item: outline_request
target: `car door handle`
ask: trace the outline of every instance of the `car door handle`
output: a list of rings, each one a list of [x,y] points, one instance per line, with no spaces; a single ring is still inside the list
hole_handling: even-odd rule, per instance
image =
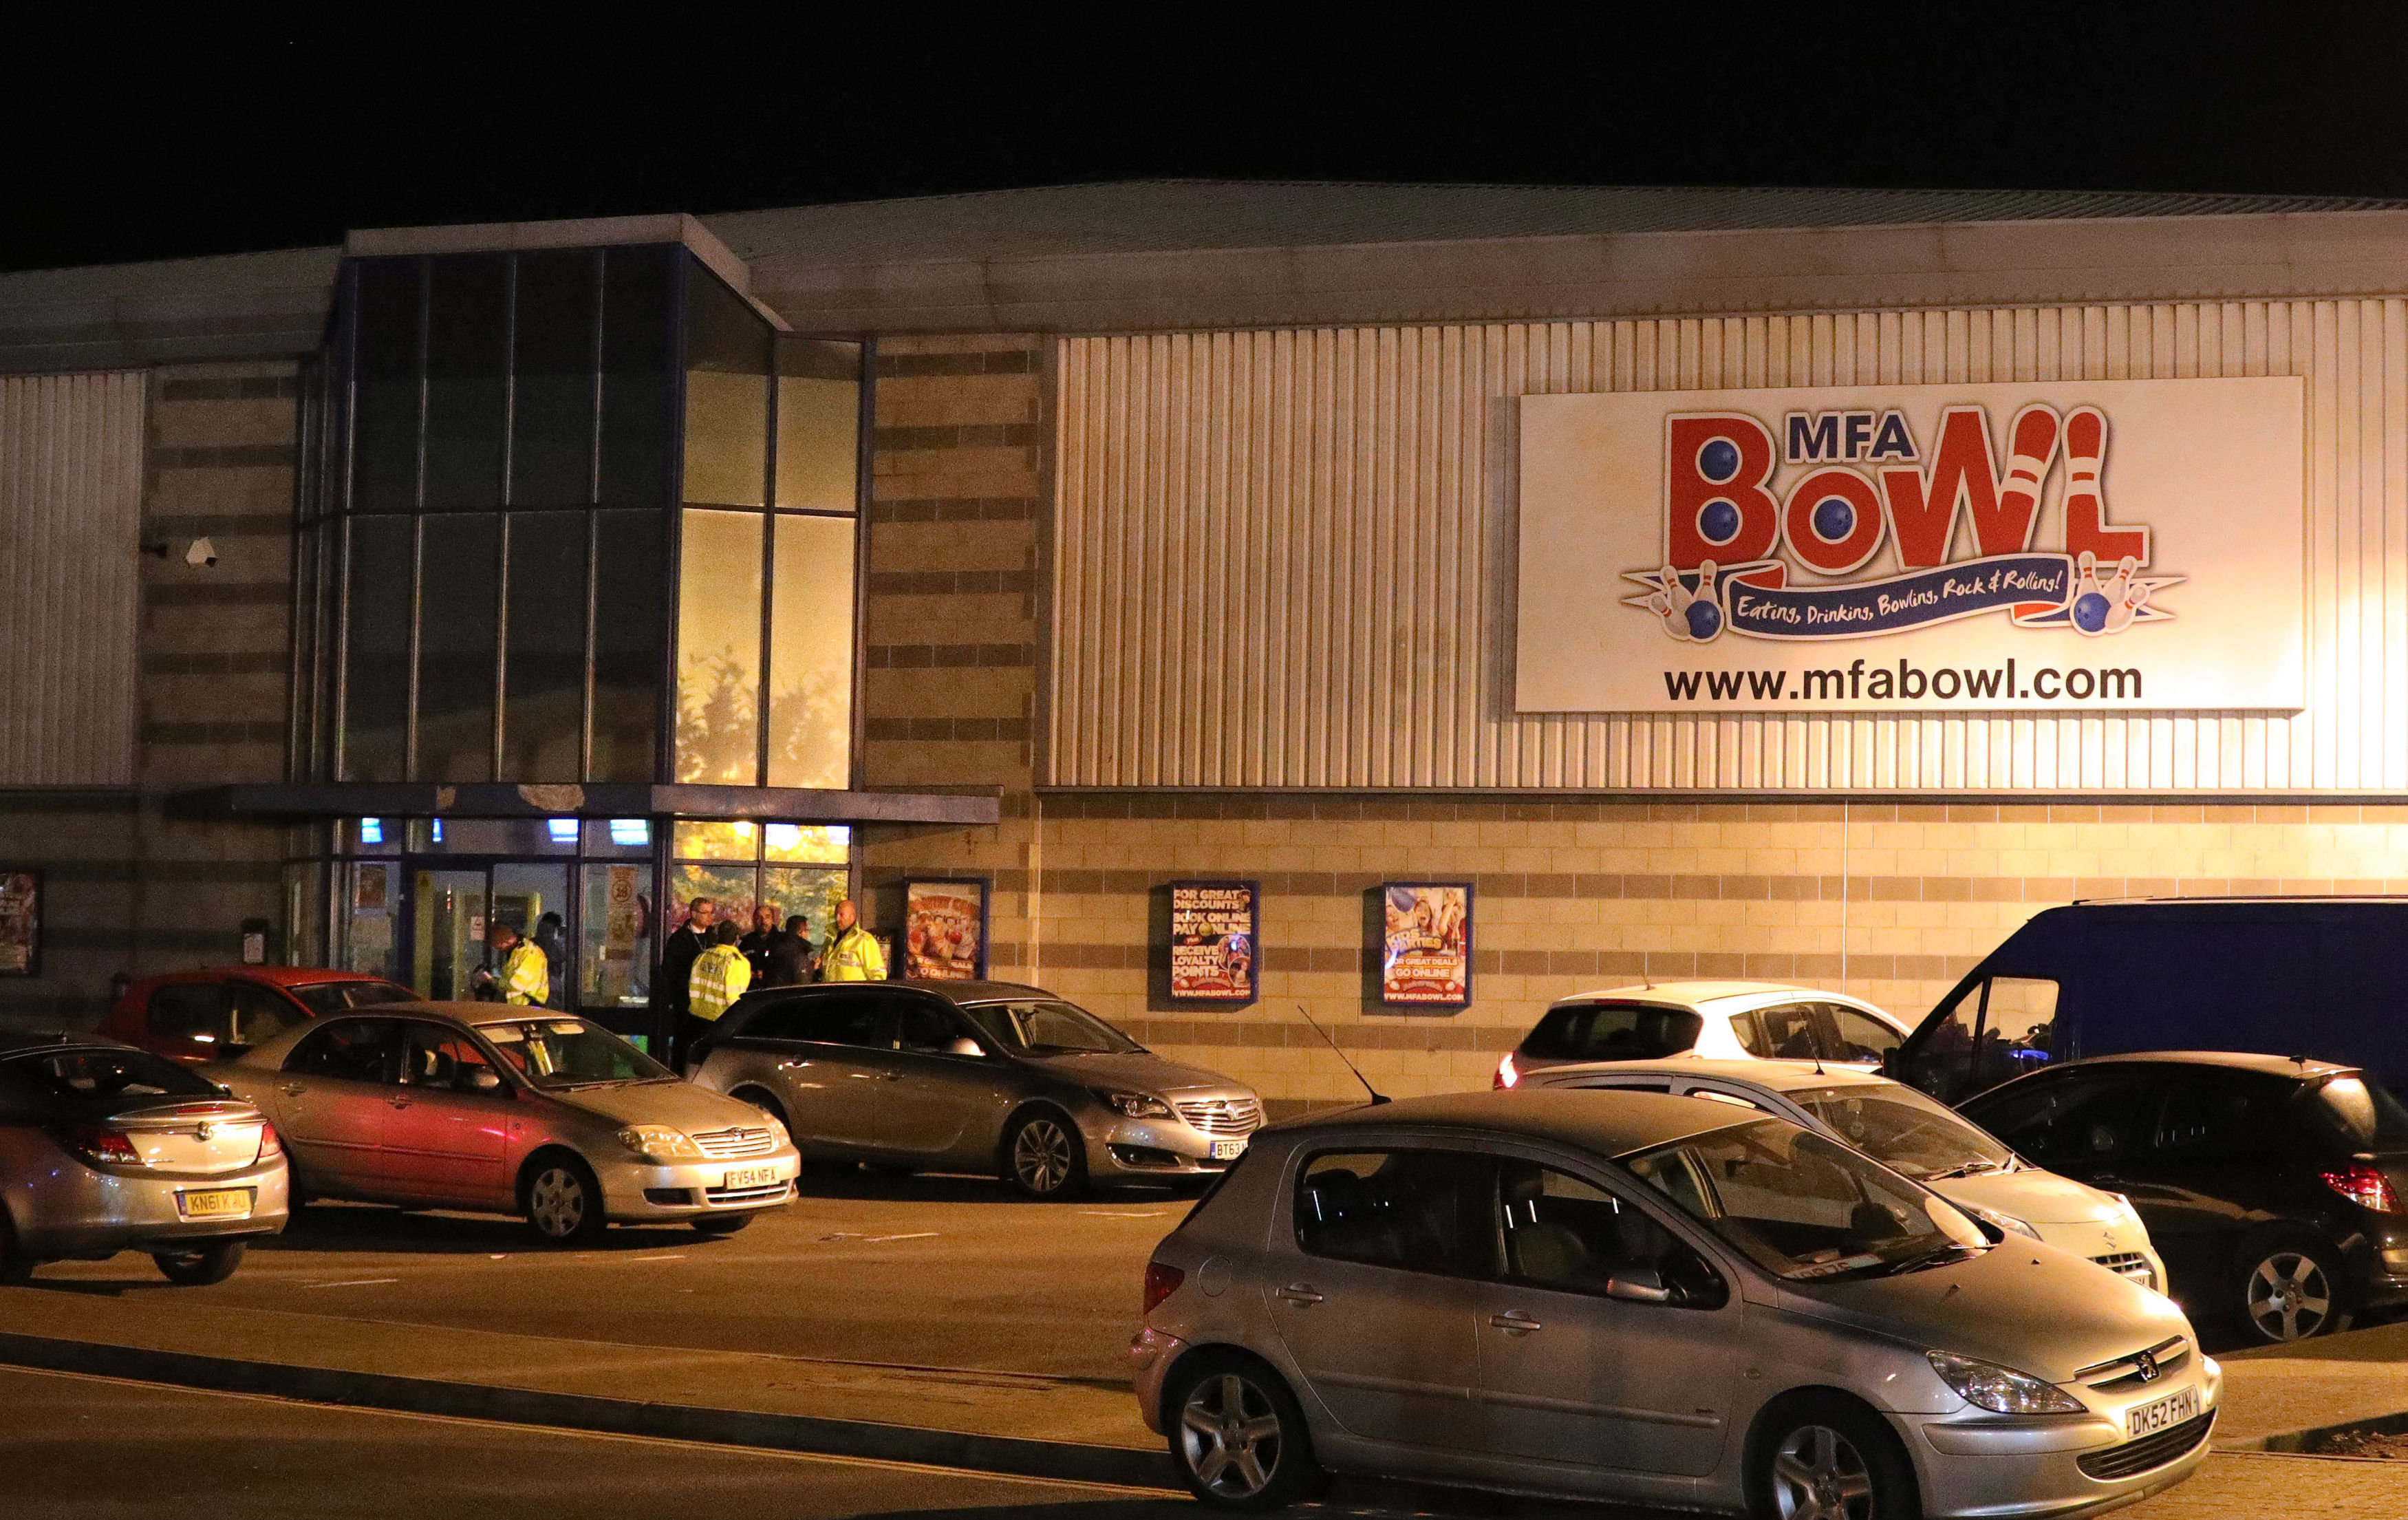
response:
[[[279,1091],[285,1096],[297,1097],[303,1096],[308,1090],[304,1084],[294,1083],[279,1084]]]
[[[783,1070],[798,1069],[810,1067],[812,1063],[807,1060],[785,1060],[778,1063],[777,1069]]]
[[[889,1082],[896,1082],[902,1080],[902,1073],[894,1071],[883,1071],[879,1074],[879,1080]]]
[[[1489,1325],[1510,1335],[1525,1335],[1543,1328],[1542,1323],[1519,1311],[1511,1311],[1489,1317]]]
[[[1297,1307],[1305,1307],[1323,1301],[1324,1296],[1315,1290],[1308,1283],[1297,1283],[1274,1290],[1274,1296]]]
[[[389,1099],[391,1106],[398,1111],[412,1106],[413,1099],[407,1097],[396,1097]]]

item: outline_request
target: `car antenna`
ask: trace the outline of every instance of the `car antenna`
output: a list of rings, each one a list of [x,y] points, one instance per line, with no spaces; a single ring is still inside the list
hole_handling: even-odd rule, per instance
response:
[[[1391,1100],[1376,1090],[1354,1064],[1346,1055],[1327,1031],[1314,1021],[1300,1001],[1296,1006],[1300,1016],[1320,1035],[1365,1089],[1372,1105],[1387,1104]]]

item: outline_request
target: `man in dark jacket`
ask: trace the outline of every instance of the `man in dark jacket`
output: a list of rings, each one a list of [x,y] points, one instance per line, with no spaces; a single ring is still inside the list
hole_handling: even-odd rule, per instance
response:
[[[767,903],[755,908],[753,927],[738,940],[738,949],[748,962],[752,985],[768,985],[771,968],[770,960],[779,933],[779,924],[775,907]]]
[[[809,982],[812,967],[812,945],[806,936],[807,919],[800,914],[788,918],[782,930],[772,936],[767,959],[767,985],[799,985]]]
[[[690,980],[694,964],[708,943],[715,913],[715,902],[708,897],[697,897],[689,904],[689,918],[681,927],[667,937],[663,953],[660,990],[671,1017],[671,1028],[676,1031],[673,1068],[681,1069],[686,1032],[690,1022]]]

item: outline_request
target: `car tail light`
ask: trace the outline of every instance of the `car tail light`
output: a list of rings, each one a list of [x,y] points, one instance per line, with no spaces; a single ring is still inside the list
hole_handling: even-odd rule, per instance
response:
[[[2399,1197],[2391,1183],[2378,1169],[2364,1163],[2354,1163],[2345,1169],[2321,1172],[2322,1181],[2335,1192],[2362,1207],[2380,1212],[2398,1213],[2402,1212]]]
[[[1510,1051],[1500,1059],[1492,1083],[1493,1089],[1508,1089],[1516,1085],[1520,1079],[1520,1074],[1512,1059],[1512,1055]]]
[[[263,1123],[258,1152],[254,1159],[254,1164],[264,1162],[282,1155],[283,1151],[279,1135],[271,1123]]]
[[[1149,1315],[1182,1283],[1186,1275],[1183,1269],[1157,1261],[1150,1261],[1147,1267],[1144,1283],[1143,1312]]]
[[[146,1163],[126,1134],[106,1126],[92,1125],[60,1125],[47,1127],[47,1134],[70,1154],[91,1166],[138,1167]]]

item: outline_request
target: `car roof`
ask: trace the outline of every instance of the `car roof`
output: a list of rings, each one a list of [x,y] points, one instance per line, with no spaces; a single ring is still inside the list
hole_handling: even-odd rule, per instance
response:
[[[1557,1000],[1550,1009],[1609,1001],[1687,1008],[1700,1011],[1713,1011],[1713,1005],[1775,1002],[1799,997],[1834,1001],[1880,1015],[1906,1029],[1913,1027],[1866,999],[1834,990],[1784,982],[1728,980],[1694,980],[1647,983],[1577,993]]]
[[[2169,1051],[2111,1054],[2055,1064],[2057,1069],[2120,1064],[2158,1064],[2210,1066],[2293,1078],[2303,1078],[2358,1071],[2358,1067],[2309,1058],[2299,1058],[2254,1053],[2200,1051]]]
[[[1616,1156],[1767,1117],[1717,1111],[1720,1106],[1667,1095],[1585,1090],[1537,1089],[1465,1093],[1400,1099],[1314,1114],[1279,1126],[1281,1131],[1327,1129],[1448,1128],[1551,1141],[1607,1156]]]
[[[89,1031],[54,1030],[0,1030],[0,1059],[37,1051],[69,1049],[129,1050],[135,1048]]]
[[[1058,999],[1059,995],[1036,986],[1005,982],[912,978],[873,982],[826,982],[750,987],[741,1000],[762,999],[774,995],[816,994],[900,986],[940,996],[959,1005],[991,1001],[1032,998]]]
[[[332,982],[390,982],[393,978],[367,973],[332,968],[255,965],[230,965],[197,968],[142,978],[128,990],[164,983],[240,977],[280,987],[322,984]]]
[[[1629,1075],[1699,1078],[1708,1077],[1780,1093],[1839,1085],[1898,1085],[1885,1077],[1847,1067],[1820,1067],[1813,1061],[1672,1057],[1656,1060],[1576,1062],[1542,1068],[1545,1086],[1563,1086],[1565,1078],[1585,1075]]]

